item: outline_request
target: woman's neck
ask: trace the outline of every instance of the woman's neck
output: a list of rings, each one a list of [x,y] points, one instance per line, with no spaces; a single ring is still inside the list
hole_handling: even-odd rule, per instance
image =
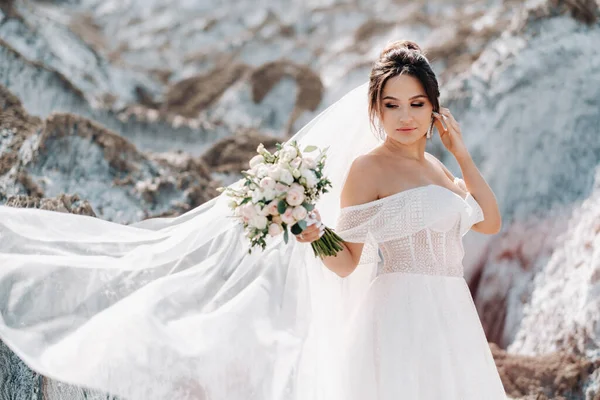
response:
[[[425,137],[411,144],[407,145],[401,143],[391,138],[387,137],[382,145],[382,147],[386,152],[389,156],[412,160],[419,162],[425,161],[426,138]]]

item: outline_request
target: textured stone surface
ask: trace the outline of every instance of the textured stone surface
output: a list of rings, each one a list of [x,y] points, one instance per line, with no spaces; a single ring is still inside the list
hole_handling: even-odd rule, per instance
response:
[[[489,340],[507,348],[510,353],[544,357],[558,351],[577,356],[592,363],[591,372],[581,379],[580,393],[565,398],[593,398],[600,395],[597,361],[600,357],[600,301],[597,278],[599,265],[597,248],[599,211],[600,117],[598,110],[600,71],[600,52],[595,44],[600,38],[599,11],[596,2],[539,2],[529,3],[503,37],[493,42],[473,65],[470,72],[449,82],[445,102],[458,116],[468,144],[480,168],[496,194],[502,210],[504,227],[499,235],[484,239],[475,234],[468,238],[466,247],[477,255],[470,258],[468,267],[476,304]]]
[[[71,114],[53,114],[44,121],[28,115],[16,97],[4,88],[0,88],[0,100],[4,105],[4,111],[0,111],[1,124],[0,131],[0,201],[8,204],[84,212],[88,214],[95,214],[102,218],[124,223],[136,221],[153,216],[177,215],[199,205],[217,195],[218,182],[214,181],[207,167],[199,158],[183,155],[184,160],[171,157],[141,153],[133,144],[123,137],[93,121]],[[79,205],[69,205],[75,200],[63,194],[76,195],[92,202]],[[40,197],[58,198],[51,201]]]
[[[600,393],[582,385],[582,382],[597,378],[600,367],[600,361],[593,362],[586,358],[562,351],[550,353],[536,357],[511,354],[504,351],[492,344],[491,349],[507,395],[513,398],[525,398],[548,399],[562,398],[567,399],[595,399]]]

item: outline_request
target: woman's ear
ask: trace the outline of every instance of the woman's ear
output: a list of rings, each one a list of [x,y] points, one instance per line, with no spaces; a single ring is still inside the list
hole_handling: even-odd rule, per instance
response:
[[[445,132],[448,130],[446,124],[442,115],[434,111],[432,113],[434,120],[435,125],[440,133]]]

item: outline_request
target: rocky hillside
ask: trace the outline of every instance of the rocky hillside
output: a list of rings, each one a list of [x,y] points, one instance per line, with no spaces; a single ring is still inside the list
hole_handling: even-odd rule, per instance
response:
[[[430,1],[356,0],[286,1],[226,0],[220,2],[177,0],[14,0],[0,2],[0,203],[20,207],[38,207],[85,214],[125,223],[155,216],[178,215],[217,195],[215,188],[236,178],[260,141],[270,146],[284,139],[350,89],[366,80],[372,62],[386,42],[403,37],[417,41],[425,48],[442,83],[443,101],[460,120],[466,142],[498,197],[504,218],[503,232],[490,238],[471,233],[467,238],[468,279],[508,394],[515,398],[600,399],[600,241],[600,108],[600,12],[597,0],[474,0]],[[26,398],[63,399],[107,397],[44,378],[27,369],[8,349],[0,346],[0,399]],[[441,158],[458,174],[457,166],[436,141],[429,150]]]

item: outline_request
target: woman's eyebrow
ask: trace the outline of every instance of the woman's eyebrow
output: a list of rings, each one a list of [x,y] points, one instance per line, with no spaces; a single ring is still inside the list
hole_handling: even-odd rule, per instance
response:
[[[427,96],[423,94],[419,94],[419,95],[414,96],[409,99],[409,100],[413,100],[417,98],[423,97],[426,98]],[[389,99],[394,100],[398,100],[398,99],[392,96],[387,96],[382,99],[384,100]]]

